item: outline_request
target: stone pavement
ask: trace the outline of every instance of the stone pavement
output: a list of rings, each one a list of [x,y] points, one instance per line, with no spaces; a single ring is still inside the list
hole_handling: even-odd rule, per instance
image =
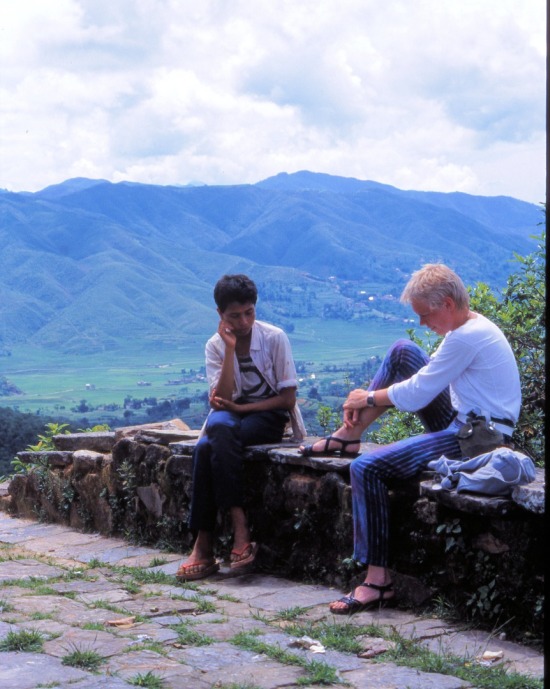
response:
[[[299,687],[298,680],[310,677],[312,688],[327,686],[327,675],[353,689],[458,689],[472,686],[453,676],[421,671],[383,660],[384,654],[372,657],[392,644],[364,633],[359,639],[364,652],[343,652],[324,647],[318,639],[288,634],[290,623],[317,624],[316,630],[334,625],[376,626],[422,643],[432,651],[453,654],[474,663],[484,652],[503,654],[499,662],[509,670],[536,678],[543,678],[543,656],[533,650],[477,631],[461,631],[438,619],[414,616],[410,612],[392,609],[361,613],[349,619],[331,615],[326,605],[342,593],[326,586],[303,584],[263,574],[236,574],[227,567],[208,579],[183,586],[172,577],[183,557],[179,554],[131,545],[122,540],[82,533],[63,526],[10,517],[0,511],[0,688],[5,689],[116,689],[133,686],[161,686],[167,689],[276,689]],[[35,650],[12,650],[14,639],[21,639],[20,631],[36,635],[43,646]],[[96,670],[85,663],[92,657],[100,662]]]

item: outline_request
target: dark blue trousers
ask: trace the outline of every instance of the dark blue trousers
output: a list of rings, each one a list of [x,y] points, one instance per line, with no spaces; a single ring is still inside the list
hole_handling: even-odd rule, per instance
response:
[[[231,507],[243,507],[243,448],[250,445],[276,443],[281,442],[288,415],[283,409],[241,415],[226,411],[213,411],[208,417],[204,436],[198,441],[193,454],[193,483],[189,527],[193,530],[214,531],[218,509],[227,509]]]
[[[361,455],[352,462],[350,466],[354,528],[354,560],[367,565],[388,567],[389,525],[389,513],[387,481],[392,478],[405,479],[412,477],[427,467],[428,462],[444,454],[451,459],[460,459],[462,455],[455,435],[460,425],[455,421],[449,390],[445,389],[426,407],[416,412],[427,432],[387,445]],[[420,347],[408,340],[398,340],[388,351],[369,388],[374,390],[386,388],[392,384],[409,378],[428,362],[428,356]]]

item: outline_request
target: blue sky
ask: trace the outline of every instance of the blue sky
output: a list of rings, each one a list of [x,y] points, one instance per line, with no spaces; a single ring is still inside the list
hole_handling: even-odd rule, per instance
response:
[[[546,2],[535,0],[287,0],[0,0],[0,188],[33,191],[76,176],[161,184],[228,184],[253,183],[277,173],[304,169],[391,184],[403,189],[455,191],[484,195],[507,195],[537,203],[545,200]]]

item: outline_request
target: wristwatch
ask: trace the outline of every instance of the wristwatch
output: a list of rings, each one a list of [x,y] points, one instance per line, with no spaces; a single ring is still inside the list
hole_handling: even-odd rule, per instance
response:
[[[373,391],[369,391],[367,395],[367,407],[374,407],[376,406],[375,399],[375,392]]]

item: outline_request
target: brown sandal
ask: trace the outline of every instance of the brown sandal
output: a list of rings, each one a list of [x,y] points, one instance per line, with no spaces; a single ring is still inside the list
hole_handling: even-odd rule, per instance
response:
[[[219,571],[219,564],[213,559],[209,559],[207,560],[201,560],[191,563],[182,563],[178,569],[176,576],[177,579],[183,581],[191,581],[205,578]]]
[[[230,568],[233,569],[237,569],[253,563],[256,557],[259,547],[258,543],[252,542],[244,545],[240,550],[234,548],[231,552],[231,556],[235,556],[235,559],[231,559]],[[248,551],[248,555],[244,555],[247,553]]]

